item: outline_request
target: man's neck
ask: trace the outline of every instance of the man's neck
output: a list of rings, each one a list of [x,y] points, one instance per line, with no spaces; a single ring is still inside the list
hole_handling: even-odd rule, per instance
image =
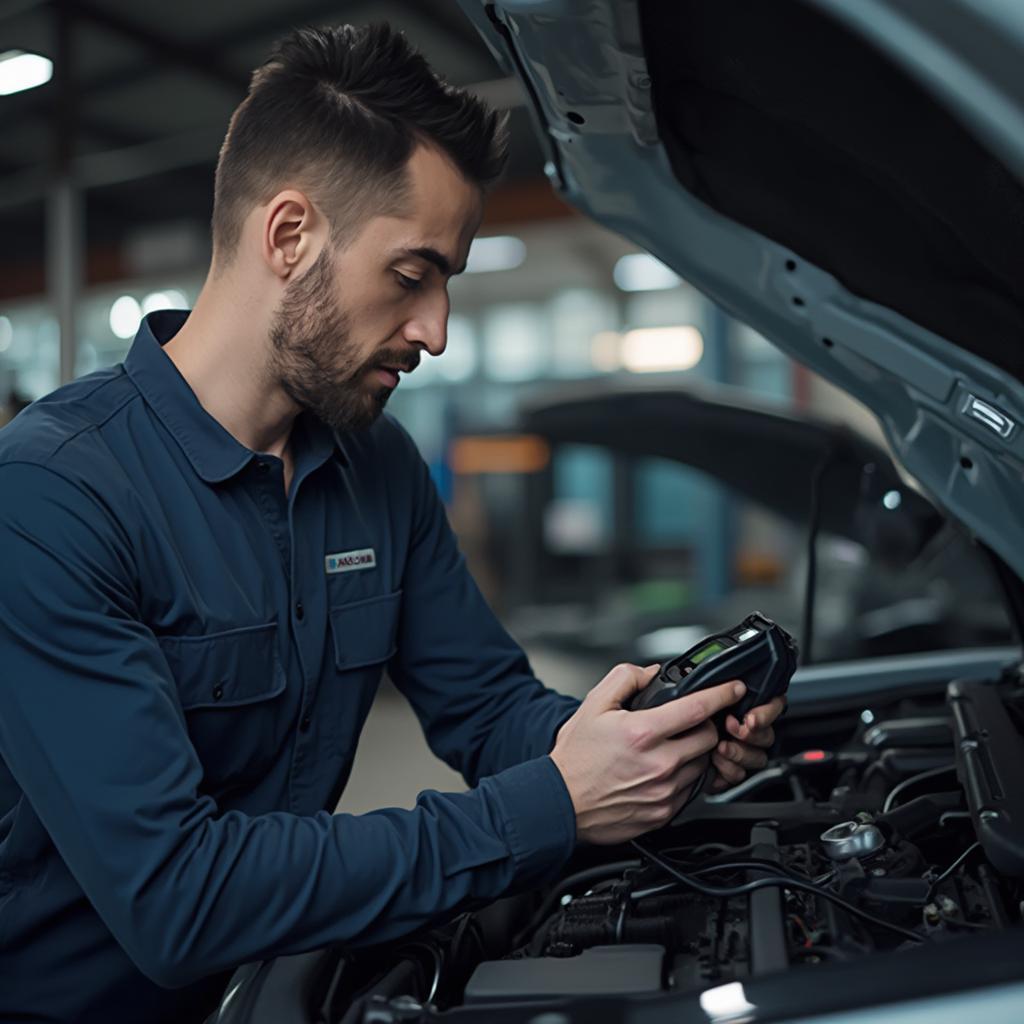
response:
[[[229,281],[219,281],[212,285],[208,279],[188,319],[176,335],[164,345],[164,350],[196,395],[202,407],[242,444],[251,449],[285,458],[294,421],[299,410],[272,380],[266,370],[269,311],[261,315],[266,303],[265,297],[248,294]],[[286,476],[290,477],[289,466],[291,459],[286,458]]]

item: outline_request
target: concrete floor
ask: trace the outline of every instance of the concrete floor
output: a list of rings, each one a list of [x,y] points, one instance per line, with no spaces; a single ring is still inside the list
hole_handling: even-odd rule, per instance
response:
[[[461,777],[431,754],[412,709],[393,686],[386,684],[381,687],[362,734],[352,774],[337,809],[351,813],[362,813],[384,807],[413,808],[418,793],[426,788],[444,791],[462,791],[467,788]],[[589,678],[576,662],[561,655],[531,650],[530,660],[536,674],[545,684],[558,691],[582,698],[598,680]]]

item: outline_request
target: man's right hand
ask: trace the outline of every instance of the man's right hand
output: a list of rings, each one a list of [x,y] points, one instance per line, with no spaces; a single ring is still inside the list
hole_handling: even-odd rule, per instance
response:
[[[745,692],[744,683],[734,680],[645,710],[626,711],[622,704],[653,680],[659,666],[639,667],[624,663],[615,667],[588,695],[578,710],[559,730],[551,757],[565,781],[576,813],[577,839],[596,844],[612,844],[626,841],[669,822],[685,804],[691,790],[707,766],[709,754],[720,740],[711,716],[739,700]]]

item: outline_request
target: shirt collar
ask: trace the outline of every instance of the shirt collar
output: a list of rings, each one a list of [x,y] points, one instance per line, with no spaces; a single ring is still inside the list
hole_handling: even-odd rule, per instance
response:
[[[188,310],[159,310],[144,317],[125,361],[125,369],[146,401],[183,450],[198,475],[208,483],[223,482],[239,472],[258,454],[242,444],[203,408],[192,389],[162,348],[182,327],[189,315]],[[302,413],[293,429],[293,450],[296,466],[303,464],[312,469],[337,452],[340,461],[344,462],[344,455],[334,432],[310,413]]]

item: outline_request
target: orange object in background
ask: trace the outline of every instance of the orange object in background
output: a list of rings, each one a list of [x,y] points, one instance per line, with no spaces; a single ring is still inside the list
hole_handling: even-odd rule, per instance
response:
[[[450,465],[453,472],[460,475],[468,475],[494,473],[534,473],[543,470],[550,462],[550,446],[541,438],[534,435],[507,435],[499,437],[467,436],[455,439],[452,443],[450,451]]]

